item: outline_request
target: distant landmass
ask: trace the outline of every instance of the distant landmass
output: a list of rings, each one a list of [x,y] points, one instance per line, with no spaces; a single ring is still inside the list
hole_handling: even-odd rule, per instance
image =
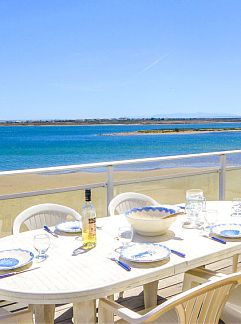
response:
[[[112,125],[125,124],[129,125],[136,124],[143,124],[141,125],[150,124],[188,124],[209,123],[234,122],[241,122],[241,116],[231,115],[223,115],[223,114],[219,116],[211,114],[207,117],[207,114],[203,114],[203,117],[201,117],[201,113],[192,113],[194,114],[186,113],[181,114],[175,114],[157,115],[150,118],[141,117],[135,118],[126,117],[116,118],[106,118],[84,119],[66,119],[26,120],[0,120],[0,126],[40,126],[75,125]]]
[[[197,134],[215,132],[213,133],[224,132],[240,132],[241,128],[240,127],[226,128],[227,127],[219,128],[214,127],[216,128],[188,128],[160,129],[155,129],[141,130],[126,132],[119,132],[111,133],[101,134],[101,136],[119,136],[148,135],[163,135],[168,134],[166,135],[177,134]]]
[[[166,114],[162,114],[154,115],[153,118],[241,118],[241,115],[231,114],[225,113],[221,114],[209,113],[196,112],[192,113],[187,113],[183,112],[185,113],[178,113]]]

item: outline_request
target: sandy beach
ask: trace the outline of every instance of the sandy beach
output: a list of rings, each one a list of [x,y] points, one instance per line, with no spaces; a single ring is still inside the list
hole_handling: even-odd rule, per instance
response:
[[[147,130],[143,130],[130,132],[123,132],[109,133],[99,135],[101,136],[137,136],[162,135],[187,135],[187,134],[191,135],[198,134],[213,133],[234,132],[241,132],[241,128],[231,129],[225,129],[220,129],[180,129],[176,130],[170,129]]]
[[[185,201],[185,190],[192,188],[199,188],[203,189],[208,200],[218,200],[218,173],[190,176],[184,176],[190,172],[197,172],[202,170],[198,168],[171,168],[165,169],[142,171],[119,171],[114,173],[114,181],[117,181],[147,178],[155,176],[169,176],[182,175],[182,178],[177,178],[120,185],[114,187],[114,195],[124,192],[131,191],[142,193],[149,195],[162,204],[173,204]],[[80,172],[76,173],[56,174],[49,175],[45,174],[29,174],[0,176],[0,195],[33,191],[57,188],[63,188],[101,183],[103,183],[103,187],[92,189],[93,202],[97,211],[97,217],[101,217],[106,216],[107,212],[106,199],[106,189],[104,185],[106,181],[106,174],[101,172],[97,173],[91,172]],[[0,229],[1,235],[6,235],[11,232],[12,224],[14,219],[20,212],[29,207],[36,204],[49,202],[61,204],[69,206],[80,212],[84,199],[84,194],[83,190],[67,192],[29,197],[4,200],[0,200]],[[237,179],[241,175],[241,171],[229,171],[227,178],[227,189],[226,200],[232,199],[235,196],[240,196],[240,188]]]

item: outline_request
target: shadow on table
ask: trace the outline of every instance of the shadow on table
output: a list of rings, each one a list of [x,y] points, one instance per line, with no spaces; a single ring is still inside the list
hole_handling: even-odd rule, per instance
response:
[[[125,260],[121,258],[119,259],[121,260],[125,263],[129,265],[132,268],[148,269],[153,268],[159,267],[163,265],[164,265],[170,261],[170,259],[169,257],[165,259],[160,261],[148,262],[143,262],[137,263],[139,262],[133,262]]]
[[[175,234],[173,231],[169,230],[165,233],[165,234],[157,236],[145,236],[135,233],[132,240],[133,242],[140,243],[146,242],[151,243],[156,243],[165,242],[171,240],[183,240],[182,238],[175,236]]]

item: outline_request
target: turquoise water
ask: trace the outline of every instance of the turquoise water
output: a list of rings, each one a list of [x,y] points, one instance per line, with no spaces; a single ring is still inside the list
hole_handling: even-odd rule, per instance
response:
[[[241,127],[241,123],[218,123],[220,124],[158,125],[135,125],[81,126],[56,126],[52,127],[38,126],[0,127],[0,170],[10,170],[53,166],[117,160],[164,156],[171,155],[208,152],[227,150],[241,149],[241,132],[230,132],[195,134],[164,135],[114,136],[98,136],[101,134],[120,132],[133,131],[143,129],[205,128],[215,127],[218,128]],[[230,163],[240,165],[240,156],[230,160]],[[188,165],[190,161],[178,161],[179,165]],[[196,162],[197,166],[202,166],[205,161],[200,160]],[[211,159],[208,163],[213,164],[215,159]],[[174,162],[171,166],[176,166],[178,162]],[[152,165],[153,169],[160,165]]]

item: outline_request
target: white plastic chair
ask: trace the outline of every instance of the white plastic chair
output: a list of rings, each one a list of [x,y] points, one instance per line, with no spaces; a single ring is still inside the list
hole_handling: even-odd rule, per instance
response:
[[[233,289],[225,306],[221,316],[221,319],[227,324],[241,323],[241,286],[236,287],[238,288]]]
[[[24,224],[28,230],[32,230],[41,228],[45,225],[49,226],[53,226],[57,224],[67,220],[67,217],[71,216],[71,219],[80,220],[81,217],[80,214],[71,208],[66,206],[55,204],[47,203],[33,206],[24,210],[16,217],[14,221],[12,230],[13,234],[19,233],[22,225]],[[31,323],[32,314],[31,310],[27,310],[28,305],[24,304],[1,301],[0,303],[0,323],[16,323],[20,324]],[[7,310],[6,303],[12,309],[14,305],[14,316]],[[20,309],[18,314],[16,309]],[[4,317],[1,317],[2,313]]]
[[[109,211],[109,215],[112,216],[124,213],[124,212],[133,208],[138,207],[153,206],[160,205],[159,203],[150,197],[146,195],[138,193],[132,192],[125,192],[114,197],[109,204],[108,211]]]
[[[223,310],[221,316],[221,320],[226,324],[234,324],[241,323],[241,286],[238,286],[232,290]],[[213,279],[213,271],[207,269],[197,268],[192,270],[191,270],[186,273],[184,279],[184,285],[183,289],[186,290],[193,286],[196,286]],[[219,276],[220,276],[224,277],[225,275],[220,273]]]
[[[23,211],[18,215],[14,221],[13,226],[13,234],[16,234],[20,232],[21,225],[24,223],[28,230],[32,230],[41,228],[45,225],[49,226],[53,226],[66,220],[68,216],[76,220],[80,220],[81,217],[79,213],[71,208],[66,206],[55,204],[45,203],[47,204],[41,204],[30,207]]]
[[[131,310],[109,299],[100,299],[99,306],[99,324],[109,323],[114,323],[114,314],[123,319],[117,323],[130,323],[134,324],[141,323],[171,323],[188,324],[192,323],[209,324],[218,324],[222,310],[229,296],[231,289],[241,283],[241,273],[235,273],[233,274],[219,277],[218,275],[214,280],[184,292],[168,300],[167,301],[151,310],[146,310],[146,314],[142,315]]]
[[[159,203],[155,201],[155,200],[148,196],[143,194],[132,192],[126,192],[118,195],[113,198],[109,204],[108,209],[110,217],[111,216],[122,214],[127,211],[133,208],[137,207],[141,207],[159,205]],[[123,297],[124,292],[120,292],[118,297]]]

